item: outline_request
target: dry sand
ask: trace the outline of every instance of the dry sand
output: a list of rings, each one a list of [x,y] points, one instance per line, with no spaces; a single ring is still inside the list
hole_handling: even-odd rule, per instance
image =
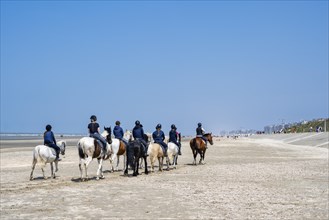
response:
[[[100,218],[107,219],[328,219],[328,148],[289,145],[275,140],[252,139],[248,138],[235,140],[215,138],[214,146],[209,146],[205,159],[206,165],[192,166],[192,154],[187,140],[183,144],[183,154],[179,159],[177,169],[163,172],[155,172],[148,175],[143,174],[137,177],[123,176],[123,171],[112,173],[108,172],[109,168],[108,160],[104,163],[105,179],[97,181],[93,178],[86,182],[79,182],[78,156],[75,144],[77,140],[69,140],[65,156],[60,163],[57,178],[44,180],[39,165],[34,172],[35,180],[29,181],[33,147],[41,142],[40,140],[18,141],[1,141],[1,219],[96,219]],[[89,170],[90,177],[95,177],[97,163],[95,159],[91,164]],[[46,173],[50,177],[50,167],[48,163]]]

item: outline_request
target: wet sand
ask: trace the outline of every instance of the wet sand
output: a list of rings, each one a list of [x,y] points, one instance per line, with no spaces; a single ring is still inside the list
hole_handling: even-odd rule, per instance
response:
[[[214,138],[214,145],[210,146],[205,157],[205,165],[191,166],[193,160],[191,151],[187,140],[183,142],[183,155],[179,158],[177,169],[168,171],[156,172],[147,175],[143,174],[137,177],[124,176],[122,171],[110,173],[108,161],[104,161],[105,179],[99,181],[95,180],[97,165],[96,160],[92,161],[89,170],[90,181],[85,182],[79,182],[78,155],[76,147],[77,139],[71,138],[68,142],[65,158],[60,162],[57,178],[44,180],[39,166],[36,167],[34,174],[35,180],[29,181],[32,158],[32,151],[35,145],[40,144],[39,140],[29,140],[1,141],[1,214],[0,219],[94,219],[98,218],[109,219],[328,219],[328,148],[294,145],[269,138],[264,139],[260,136],[256,138],[239,138],[235,140],[224,138]],[[50,177],[50,167],[48,163],[45,173]]]

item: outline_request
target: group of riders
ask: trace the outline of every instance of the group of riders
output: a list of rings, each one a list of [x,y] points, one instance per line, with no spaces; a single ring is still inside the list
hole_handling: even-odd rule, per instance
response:
[[[91,122],[88,124],[88,128],[89,136],[94,138],[98,140],[102,143],[102,151],[104,155],[107,150],[106,147],[107,143],[106,139],[101,135],[100,128],[99,124],[97,122],[97,118],[94,114],[90,118]],[[132,135],[134,139],[140,141],[145,153],[144,156],[148,156],[147,152],[148,148],[148,144],[145,139],[145,134],[143,129],[143,125],[138,120],[135,122],[135,126],[132,131]],[[51,125],[47,125],[44,134],[44,145],[48,146],[52,148],[56,151],[56,160],[60,161],[61,159],[59,158],[60,148],[56,145],[56,140],[52,131],[50,130],[52,129]],[[167,156],[168,145],[164,142],[165,138],[165,133],[160,129],[162,128],[161,124],[157,124],[156,129],[152,134],[152,137],[155,143],[159,144],[162,148],[165,156]],[[181,155],[181,134],[177,131],[177,127],[172,123],[171,128],[169,135],[169,142],[171,142],[178,146],[178,154]],[[122,141],[127,147],[129,142],[124,137],[124,133],[122,128],[120,125],[120,121],[116,121],[115,126],[113,130],[114,137]],[[202,138],[207,144],[207,140],[202,136],[205,134],[205,130],[202,128],[202,124],[198,122],[198,126],[196,129],[196,137]]]

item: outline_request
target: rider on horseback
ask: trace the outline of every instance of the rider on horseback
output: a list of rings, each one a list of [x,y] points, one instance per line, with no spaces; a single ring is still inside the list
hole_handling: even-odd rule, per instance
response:
[[[177,128],[176,127],[173,123],[171,126],[171,131],[169,133],[169,142],[171,142],[178,146],[178,155],[181,155],[181,147],[180,138],[180,134],[181,133],[177,132]]]
[[[55,138],[53,132],[51,131],[52,127],[51,125],[47,125],[46,127],[46,131],[44,133],[44,145],[48,146],[54,149],[56,153],[56,159],[57,161],[61,161],[60,157],[59,159],[60,148],[57,146]]]
[[[144,155],[144,156],[148,156],[147,151],[148,147],[146,141],[144,139],[144,131],[141,124],[140,125],[140,121],[137,120],[135,123],[135,127],[134,127],[132,132],[133,134],[133,136],[135,140],[139,140],[141,142],[144,149],[145,154]]]
[[[89,136],[95,138],[95,139],[100,141],[102,144],[103,145],[102,148],[103,153],[101,154],[105,155],[106,151],[106,147],[107,143],[104,137],[100,135],[100,131],[99,124],[95,121],[97,121],[97,117],[94,115],[93,114],[90,118],[91,122],[88,126]]]
[[[125,144],[125,148],[127,148],[128,144],[127,140],[126,140],[123,138],[124,134],[123,130],[120,126],[120,121],[116,121],[115,125],[116,123],[116,125],[113,130],[113,135],[114,133],[115,138],[120,140]]]
[[[162,146],[164,152],[164,156],[167,157],[167,151],[168,147],[166,143],[164,142],[165,138],[165,136],[162,130],[161,129],[161,124],[158,124],[156,127],[156,131],[154,131],[152,135],[154,142],[160,144],[160,146]]]
[[[203,135],[205,134],[205,130],[202,128],[202,124],[200,123],[198,123],[198,127],[196,129],[196,137],[200,137],[201,138],[205,141],[206,146],[206,150],[208,148],[207,145],[207,140]]]

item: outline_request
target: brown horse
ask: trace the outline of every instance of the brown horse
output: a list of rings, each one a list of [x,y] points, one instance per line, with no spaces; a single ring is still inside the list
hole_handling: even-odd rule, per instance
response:
[[[204,164],[204,158],[205,154],[207,147],[206,149],[206,144],[204,140],[200,137],[195,137],[197,138],[193,138],[190,142],[190,145],[193,155],[194,158],[193,165],[196,165],[196,159],[198,152],[200,155],[200,159],[199,164]],[[203,137],[212,145],[213,145],[212,134],[213,133],[208,133],[203,135]]]

